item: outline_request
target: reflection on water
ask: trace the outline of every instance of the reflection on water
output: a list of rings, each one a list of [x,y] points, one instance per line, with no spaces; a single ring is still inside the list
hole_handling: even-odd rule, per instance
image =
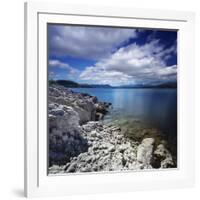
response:
[[[129,119],[131,120],[135,119],[146,125],[160,129],[163,133],[167,135],[168,139],[176,143],[177,135],[177,89],[123,89],[101,88],[74,88],[73,90],[77,92],[82,92],[90,94],[95,96],[101,101],[111,102],[113,107],[110,111],[109,115],[106,116],[105,120]]]

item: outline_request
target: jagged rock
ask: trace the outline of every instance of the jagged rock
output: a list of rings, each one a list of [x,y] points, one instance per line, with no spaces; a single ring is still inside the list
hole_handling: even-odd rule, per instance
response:
[[[78,100],[80,99],[76,100],[73,104],[73,107],[75,111],[79,114],[80,120],[80,124],[86,123],[86,122],[95,120],[95,109],[94,105],[91,101],[87,100]]]
[[[86,151],[88,146],[87,145],[87,140],[82,137],[81,130],[79,123],[79,119],[80,119],[78,115],[71,107],[67,106],[60,105],[54,104],[54,108],[52,103],[51,104],[51,109],[49,109],[49,156],[50,166],[54,164],[64,164],[69,161],[69,159],[73,156],[75,156],[82,152]]]
[[[49,88],[49,102],[48,106],[49,116],[49,162],[50,166],[54,164],[58,164],[59,165],[64,164],[69,161],[71,157],[76,156],[81,153],[87,151],[89,145],[86,143],[88,142],[87,138],[84,138],[84,131],[89,131],[82,129],[81,125],[91,120],[95,120],[96,110],[96,105],[100,104],[102,107],[102,109],[107,109],[102,102],[98,103],[97,97],[93,97],[87,94],[75,93],[68,89],[62,86],[56,85],[51,85]],[[90,123],[91,127],[86,127],[91,130],[95,130],[95,124]]]

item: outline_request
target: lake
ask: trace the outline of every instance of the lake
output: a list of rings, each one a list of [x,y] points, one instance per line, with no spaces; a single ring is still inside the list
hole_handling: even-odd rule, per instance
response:
[[[152,89],[150,88],[146,89],[142,88],[142,89],[135,88],[127,89],[122,88],[118,89],[108,88],[73,88],[72,90],[76,92],[81,92],[89,94],[97,97],[99,101],[112,102],[112,107],[109,113],[105,118],[105,120],[128,119],[133,120],[137,120],[146,125],[147,126],[159,129],[165,134],[166,134],[169,140],[173,142],[176,146],[177,134],[177,89]]]

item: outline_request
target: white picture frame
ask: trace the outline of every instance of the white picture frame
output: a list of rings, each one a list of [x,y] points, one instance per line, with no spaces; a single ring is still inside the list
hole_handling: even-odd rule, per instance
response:
[[[25,4],[25,106],[25,196],[29,197],[46,196],[58,196],[74,194],[102,193],[107,192],[127,192],[137,190],[162,189],[167,188],[188,187],[194,185],[194,14],[190,12],[165,11],[125,8],[96,7],[61,4],[29,2]],[[47,23],[57,23],[81,24],[113,26],[166,29],[178,30],[178,168],[170,170],[135,171],[131,172],[88,174],[82,174],[62,176],[47,176],[47,82],[47,28]]]

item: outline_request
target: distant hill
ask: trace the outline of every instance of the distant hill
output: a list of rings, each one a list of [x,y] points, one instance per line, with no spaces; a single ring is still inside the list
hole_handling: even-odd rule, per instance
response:
[[[107,84],[78,84],[82,87],[86,87],[87,89],[87,87],[92,88],[111,88],[113,87]]]
[[[154,85],[131,85],[115,86],[111,86],[108,84],[80,84],[70,80],[49,80],[49,84],[57,84],[70,88],[177,88],[177,83],[175,82],[166,83]]]
[[[173,82],[171,83],[164,83],[157,86],[157,87],[162,88],[177,88],[177,82]]]
[[[79,84],[75,82],[68,80],[57,80],[56,82],[57,84],[62,85],[66,87],[79,87]]]
[[[77,87],[86,88],[111,88],[111,86],[107,84],[101,84],[103,85],[99,84],[80,84],[70,80],[50,80],[49,83],[50,85],[54,84],[58,84],[66,87],[73,88],[79,88]]]
[[[49,85],[57,84],[62,85],[66,87],[79,87],[79,84],[75,82],[68,80],[56,80],[58,81],[53,80],[49,80]]]
[[[142,84],[144,85],[139,84],[135,85],[127,85],[116,87],[119,88],[177,88],[177,83],[175,82],[172,82],[168,83],[157,84],[151,85],[146,85]]]

